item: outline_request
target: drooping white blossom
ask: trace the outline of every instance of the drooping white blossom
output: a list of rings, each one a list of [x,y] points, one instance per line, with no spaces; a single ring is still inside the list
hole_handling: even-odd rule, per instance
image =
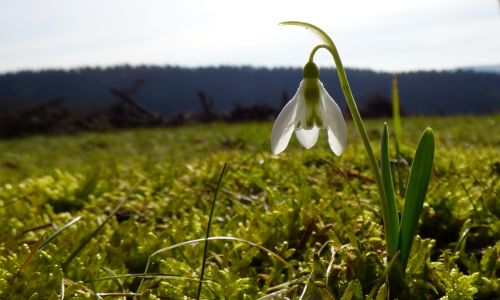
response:
[[[296,93],[293,97],[285,106],[278,116],[274,124],[272,131],[271,144],[272,152],[275,156],[285,150],[294,131],[297,138],[302,145],[308,149],[315,145],[317,141],[320,129],[327,129],[328,142],[331,149],[336,155],[340,155],[343,151],[347,142],[347,127],[340,108],[328,93],[319,79],[319,71],[314,63],[310,62],[304,68],[304,79],[302,80]]]

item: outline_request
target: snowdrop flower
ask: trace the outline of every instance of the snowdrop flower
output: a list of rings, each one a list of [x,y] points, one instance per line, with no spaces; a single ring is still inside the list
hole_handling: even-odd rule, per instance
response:
[[[303,78],[295,95],[285,106],[278,116],[274,124],[272,131],[271,144],[272,152],[275,156],[285,150],[294,130],[298,140],[307,150],[316,144],[320,129],[323,128],[327,130],[328,142],[331,149],[336,155],[340,155],[345,147],[347,140],[347,127],[341,111],[339,107],[328,93],[319,79],[319,71],[316,65],[311,61],[305,65]]]

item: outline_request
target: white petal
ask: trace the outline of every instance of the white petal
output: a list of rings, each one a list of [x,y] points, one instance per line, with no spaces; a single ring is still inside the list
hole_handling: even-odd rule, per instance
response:
[[[329,146],[333,152],[337,155],[341,155],[346,145],[347,141],[347,127],[341,111],[339,107],[323,86],[322,83],[320,86],[321,100],[323,107],[323,122],[324,122],[323,126],[327,129]]]
[[[296,121],[295,124],[298,124],[300,121],[300,124],[305,124],[306,120],[306,111],[307,113],[305,102],[304,93],[305,89],[304,80],[302,80],[294,97],[293,97],[297,102],[296,107],[297,105],[296,118],[295,116]]]
[[[299,87],[296,98],[297,98],[297,107],[296,120],[296,124],[300,123],[299,127],[302,127],[306,125],[307,115],[307,108],[305,104],[305,100],[303,91],[304,90]]]
[[[301,128],[297,128],[295,131],[296,136],[300,143],[307,149],[309,149],[315,145],[318,139],[319,132],[319,128],[316,126],[314,126],[309,130]]]
[[[297,113],[297,105],[298,101],[296,95],[297,97],[297,93],[285,106],[280,113],[277,118],[273,126],[272,130],[271,143],[272,152],[275,156],[285,150],[288,144],[292,134],[295,127],[295,121]]]

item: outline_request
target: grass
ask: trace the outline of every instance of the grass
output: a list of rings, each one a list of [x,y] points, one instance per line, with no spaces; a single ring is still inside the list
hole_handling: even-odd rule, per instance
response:
[[[313,150],[304,151],[293,138],[290,147],[277,158],[270,154],[269,137],[272,124],[212,124],[178,128],[128,130],[108,133],[85,133],[69,136],[36,136],[0,141],[0,248],[0,298],[25,299],[83,299],[137,297],[144,299],[179,299],[197,296],[202,266],[204,271],[201,299],[269,299],[273,296],[307,299],[318,295],[326,299],[361,299],[370,295],[382,300],[388,289],[383,280],[387,267],[381,213],[378,208],[377,190],[360,139],[351,125],[349,143],[344,155],[336,157],[328,149],[324,132]],[[436,131],[436,151],[433,174],[407,270],[410,291],[413,297],[459,299],[492,299],[500,296],[497,277],[500,229],[499,191],[500,159],[500,115],[478,117],[404,118],[405,136],[400,151],[410,165],[421,131],[429,125]],[[225,162],[229,165],[215,205],[208,247],[204,245],[214,192]],[[383,121],[377,120],[366,123],[375,150],[379,145]],[[403,200],[397,195],[400,212]],[[209,250],[204,264],[204,248]],[[391,144],[390,154],[396,156]]]

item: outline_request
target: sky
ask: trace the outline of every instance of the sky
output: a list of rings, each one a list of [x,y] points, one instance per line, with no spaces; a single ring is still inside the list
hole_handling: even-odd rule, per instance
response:
[[[303,28],[277,25],[280,21],[297,20],[312,23],[320,27],[333,38],[345,66],[386,71],[438,70],[470,66],[500,64],[500,12],[498,0],[343,0],[318,1],[314,0],[258,0],[248,1],[226,0],[46,0],[0,0],[0,72],[34,69],[110,66],[127,64],[134,65],[173,65],[193,67],[227,65],[247,65],[269,67],[295,67],[304,65],[313,47],[321,41]],[[331,58],[324,50],[319,50],[315,61],[321,66],[333,66]]]

